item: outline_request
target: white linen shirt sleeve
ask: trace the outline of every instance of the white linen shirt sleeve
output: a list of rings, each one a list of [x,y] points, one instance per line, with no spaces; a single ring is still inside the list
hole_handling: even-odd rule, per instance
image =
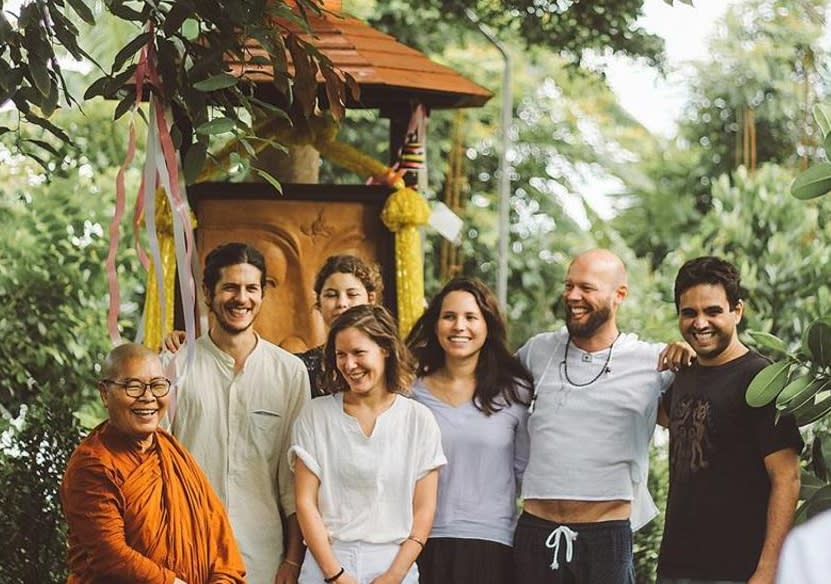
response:
[[[314,418],[310,402],[303,410],[295,422],[292,433],[291,445],[287,455],[288,463],[294,473],[296,458],[300,458],[308,469],[320,479],[321,468],[317,453],[317,446],[315,440]]]

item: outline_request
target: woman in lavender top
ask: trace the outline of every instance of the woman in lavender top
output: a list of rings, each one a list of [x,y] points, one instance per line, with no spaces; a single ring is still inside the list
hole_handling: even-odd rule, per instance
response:
[[[512,581],[512,536],[517,513],[516,499],[520,480],[528,459],[527,406],[532,386],[532,377],[507,348],[506,326],[493,293],[480,281],[472,278],[455,278],[434,297],[406,340],[418,361],[418,378],[413,387],[413,397],[432,411],[441,429],[443,448],[449,464],[439,474],[438,505],[430,537],[418,561],[422,584],[444,583],[465,584],[506,584]]]

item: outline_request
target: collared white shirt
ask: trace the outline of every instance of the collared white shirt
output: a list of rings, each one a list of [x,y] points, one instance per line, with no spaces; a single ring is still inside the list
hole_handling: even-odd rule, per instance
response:
[[[234,359],[219,349],[206,333],[197,340],[194,360],[176,391],[176,409],[170,430],[192,453],[225,506],[245,563],[248,581],[252,584],[272,584],[283,555],[284,546],[281,516],[289,516],[295,512],[293,476],[288,464],[288,451],[293,422],[310,396],[308,373],[300,359],[258,336],[256,345],[239,372],[234,373]],[[182,350],[176,356],[177,370],[183,371],[188,351]]]

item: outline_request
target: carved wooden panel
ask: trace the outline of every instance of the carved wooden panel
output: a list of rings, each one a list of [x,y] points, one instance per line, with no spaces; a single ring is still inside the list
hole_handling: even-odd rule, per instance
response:
[[[393,309],[395,305],[394,274],[394,238],[380,220],[380,213],[389,192],[388,188],[356,185],[284,185],[282,197],[268,185],[260,183],[202,183],[189,188],[189,196],[197,216],[197,245],[201,266],[207,253],[221,243],[236,241],[249,243],[265,255],[268,282],[262,308],[255,328],[265,338],[293,352],[298,352],[321,344],[325,339],[324,324],[314,305],[313,283],[318,269],[329,255],[349,253],[380,265],[384,281],[384,304]]]

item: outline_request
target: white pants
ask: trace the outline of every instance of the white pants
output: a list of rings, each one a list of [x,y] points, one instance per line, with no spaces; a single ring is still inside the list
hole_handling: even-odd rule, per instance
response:
[[[360,542],[343,542],[335,540],[331,543],[334,554],[346,572],[355,577],[360,584],[368,584],[375,578],[384,572],[390,567],[400,548],[399,544],[376,544]],[[320,584],[324,578],[333,576],[334,574],[323,574],[320,570],[311,553],[307,550],[297,584]],[[417,566],[414,562],[401,584],[418,584],[419,578]]]

